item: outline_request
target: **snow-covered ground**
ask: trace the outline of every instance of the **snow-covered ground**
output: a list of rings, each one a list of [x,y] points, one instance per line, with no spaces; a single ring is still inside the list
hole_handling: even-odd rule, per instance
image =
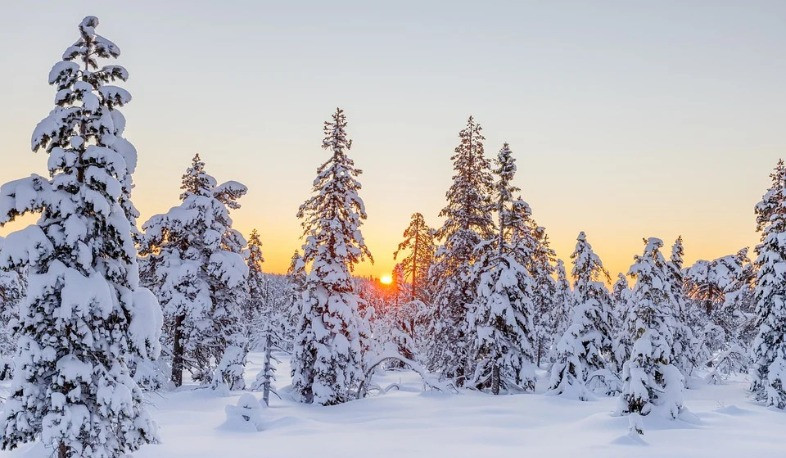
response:
[[[540,383],[537,394],[494,396],[468,391],[455,394],[423,391],[419,377],[411,372],[386,372],[377,379],[381,387],[398,382],[400,390],[338,406],[324,407],[299,404],[273,397],[270,408],[262,411],[264,430],[259,431],[243,422],[227,422],[226,406],[235,405],[241,393],[222,396],[211,390],[187,386],[178,391],[151,395],[152,412],[159,424],[162,444],[145,447],[134,456],[150,458],[171,457],[318,457],[322,458],[341,457],[517,457],[528,456],[569,457],[786,457],[786,413],[761,407],[748,399],[744,378],[718,386],[698,382],[698,388],[686,391],[686,405],[696,417],[695,421],[669,421],[646,418],[643,443],[632,440],[627,434],[628,418],[611,416],[617,399],[601,399],[583,402],[542,395],[543,387]],[[1,456],[40,457],[51,456],[51,452],[36,444]],[[261,354],[250,354],[250,362],[246,376],[251,383],[261,365]],[[279,387],[289,384],[289,368],[286,362],[279,366]]]

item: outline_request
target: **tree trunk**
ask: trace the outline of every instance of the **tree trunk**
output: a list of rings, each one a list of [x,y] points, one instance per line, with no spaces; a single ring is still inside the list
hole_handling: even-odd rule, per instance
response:
[[[60,442],[57,450],[58,458],[67,458],[68,454],[68,448],[64,442]]]
[[[271,365],[271,352],[272,343],[271,332],[268,324],[266,335],[264,369],[263,396],[263,400],[266,406],[269,406],[269,397],[271,381],[270,379]]]
[[[412,270],[412,283],[411,300],[413,303],[416,298],[417,284],[417,264],[418,260],[419,238],[419,227],[415,234],[415,241],[413,253]]]
[[[498,395],[500,391],[500,369],[498,364],[495,362],[492,368],[491,382],[491,386],[492,394]]]
[[[180,387],[182,384],[184,364],[184,347],[182,341],[182,330],[183,322],[185,317],[181,314],[176,317],[174,329],[173,355],[172,364],[172,370],[171,379],[176,387]]]
[[[541,364],[542,346],[542,339],[537,339],[537,343],[536,365],[539,369]]]

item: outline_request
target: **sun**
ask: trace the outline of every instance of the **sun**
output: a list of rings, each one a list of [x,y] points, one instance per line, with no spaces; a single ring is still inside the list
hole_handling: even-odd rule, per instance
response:
[[[380,283],[386,285],[391,285],[393,281],[391,275],[383,275],[380,279]]]

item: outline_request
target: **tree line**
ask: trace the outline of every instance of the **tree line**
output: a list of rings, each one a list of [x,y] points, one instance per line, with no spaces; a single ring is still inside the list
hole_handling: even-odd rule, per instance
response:
[[[730,374],[749,371],[753,396],[765,405],[786,408],[786,170],[781,160],[771,175],[772,184],[754,210],[761,239],[752,262],[746,251],[684,267],[682,238],[677,239],[667,257],[662,239],[646,238],[628,273],[612,281],[584,232],[578,235],[569,274],[515,183],[517,164],[510,145],[504,143],[493,159],[487,158],[481,125],[470,116],[451,158],[454,173],[438,228],[431,229],[422,213],[414,213],[393,256],[397,259],[392,290],[352,275],[356,264],[372,257],[360,229],[367,216],[344,111],[338,108],[323,125],[326,160],[318,168],[309,198],[298,209],[303,241],[284,277],[263,272],[262,236],[255,229],[247,239],[232,226],[231,211],[238,209],[247,186],[234,181],[217,183],[198,154],[184,173],[178,205],[138,226],[131,195],[138,151],[123,137],[126,121],[120,110],[132,96],[114,83],[126,81],[129,73],[119,65],[102,63],[120,56],[119,47],[94,31],[99,21],[90,15],[79,24],[79,37],[48,75],[56,89],[55,108],[33,129],[32,150],[47,152],[49,177],[33,175],[0,187],[0,225],[31,212],[39,216],[37,223],[8,235],[0,251],[2,315],[0,376],[13,380],[0,417],[0,444],[5,450],[38,439],[61,456],[117,456],[159,439],[144,401],[144,391],[171,389],[189,380],[219,390],[262,390],[265,404],[273,393],[277,351],[291,354],[293,382],[286,395],[299,402],[333,406],[386,389],[372,383],[377,369],[409,368],[419,373],[428,389],[486,391],[493,395],[534,391],[538,367],[548,370],[548,393],[587,401],[595,396],[619,396],[618,414],[630,416],[631,431],[643,433],[641,417],[654,413],[676,419],[685,409],[681,394],[699,373],[718,383]],[[246,386],[244,375],[248,352],[261,350],[266,361],[253,384]]]

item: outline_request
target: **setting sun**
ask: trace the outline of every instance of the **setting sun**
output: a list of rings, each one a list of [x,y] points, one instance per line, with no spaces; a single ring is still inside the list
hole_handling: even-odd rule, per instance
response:
[[[380,283],[384,284],[385,285],[389,285],[393,283],[393,280],[391,275],[383,275],[380,279]]]

